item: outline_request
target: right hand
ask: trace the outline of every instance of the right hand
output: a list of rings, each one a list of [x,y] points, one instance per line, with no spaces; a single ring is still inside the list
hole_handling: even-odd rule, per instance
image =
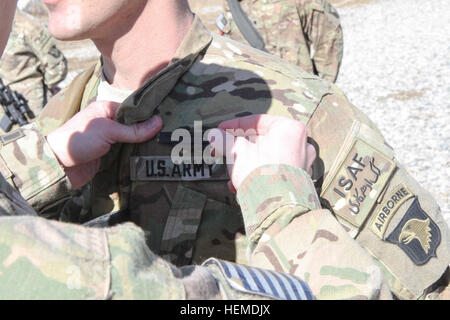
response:
[[[155,116],[139,124],[127,125],[121,124],[114,120],[119,104],[105,101],[97,101],[92,103],[87,107],[79,112],[63,125],[49,134],[46,138],[52,150],[60,163],[64,168],[67,175],[72,185],[73,190],[81,187],[91,180],[99,170],[100,162],[100,158],[110,150],[112,144],[119,142],[126,143],[140,143],[149,140],[157,134],[162,127],[162,120],[159,116]]]
[[[225,139],[231,139],[231,143],[226,143],[229,150],[226,150],[226,154],[223,153],[224,147],[219,145],[213,141],[211,143],[215,151],[218,156],[225,156],[229,162],[231,156],[232,163],[227,162],[229,174],[231,179],[229,186],[230,190],[234,192],[238,189],[243,180],[255,169],[261,166],[269,164],[284,164],[297,167],[312,175],[312,165],[316,157],[316,153],[314,148],[311,144],[307,143],[307,137],[306,126],[301,122],[285,117],[272,115],[262,114],[233,119],[221,123],[219,127],[222,137],[219,141],[228,141]]]

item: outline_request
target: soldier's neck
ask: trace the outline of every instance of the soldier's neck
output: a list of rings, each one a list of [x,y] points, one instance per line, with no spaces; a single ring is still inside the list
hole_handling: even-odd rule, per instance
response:
[[[146,81],[168,65],[178,47],[187,33],[193,21],[193,15],[185,1],[163,1],[148,1],[147,5],[141,14],[127,32],[113,34],[107,39],[92,39],[102,55],[104,72],[107,81],[114,87],[124,90],[135,90],[142,86]]]

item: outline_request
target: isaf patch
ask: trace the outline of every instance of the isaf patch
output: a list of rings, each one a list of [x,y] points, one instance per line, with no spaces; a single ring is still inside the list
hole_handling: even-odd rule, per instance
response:
[[[201,265],[213,264],[219,267],[227,282],[233,289],[241,292],[260,295],[274,299],[289,300],[314,300],[310,287],[305,282],[294,276],[288,274],[260,268],[246,266],[214,258],[210,258]]]
[[[416,195],[414,200],[397,226],[385,240],[397,245],[401,248],[416,265],[422,265],[428,262],[432,257],[436,257],[436,252],[441,240],[440,230],[436,223],[423,211]]]
[[[322,195],[330,204],[334,213],[348,222],[355,227],[359,228],[366,220],[394,170],[396,166],[393,160],[382,152],[360,139],[355,139],[351,148],[344,159],[340,164],[330,183],[324,187]]]

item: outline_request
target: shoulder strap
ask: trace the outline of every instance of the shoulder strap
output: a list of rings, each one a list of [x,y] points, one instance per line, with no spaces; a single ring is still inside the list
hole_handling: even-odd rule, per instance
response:
[[[238,1],[239,0],[227,0],[232,16],[238,28],[242,34],[251,46],[255,48],[266,52],[264,41],[262,37],[255,28],[245,13],[242,9]]]

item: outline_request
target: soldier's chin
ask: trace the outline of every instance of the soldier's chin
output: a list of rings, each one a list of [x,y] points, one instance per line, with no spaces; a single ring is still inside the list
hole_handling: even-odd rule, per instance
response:
[[[60,40],[64,41],[77,40],[81,40],[86,39],[86,37],[85,32],[84,32],[79,28],[69,28],[59,27],[57,26],[53,27],[49,24],[49,30],[52,36],[57,39]]]
[[[48,26],[49,30],[53,37],[59,40],[78,40],[83,39],[85,33],[84,29],[86,29],[82,21],[82,15],[72,10],[71,14],[66,14],[64,10],[62,13],[58,12],[49,12]]]

